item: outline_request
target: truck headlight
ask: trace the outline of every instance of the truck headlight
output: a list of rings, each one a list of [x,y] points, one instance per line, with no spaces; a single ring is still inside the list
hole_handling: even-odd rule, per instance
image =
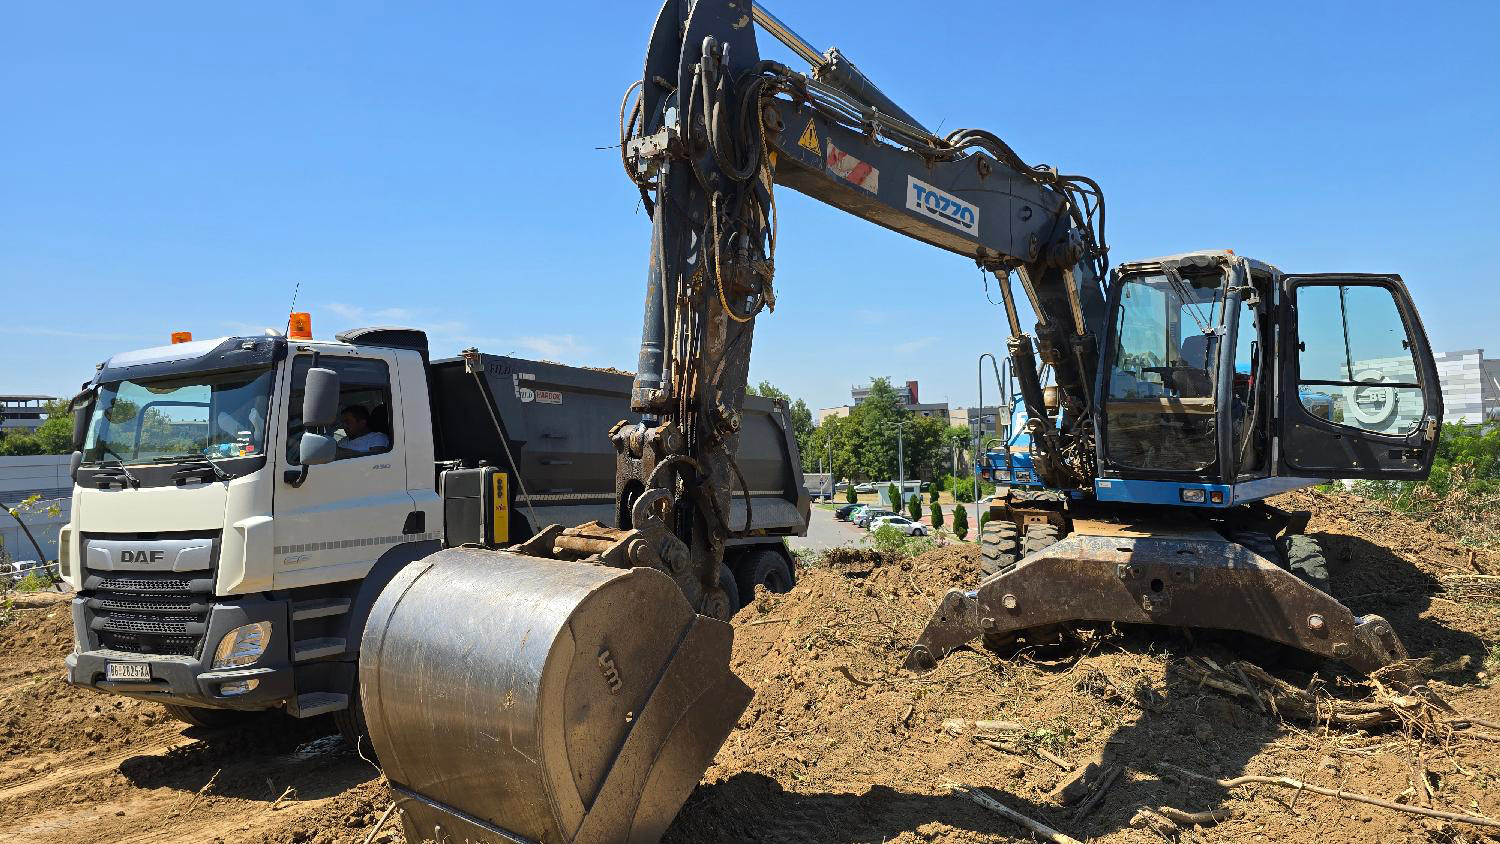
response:
[[[1201,504],[1205,502],[1205,492],[1203,489],[1183,488],[1180,493],[1181,500],[1185,503],[1194,503]]]
[[[269,621],[261,621],[238,627],[226,634],[220,641],[215,651],[212,669],[218,669],[242,667],[254,663],[265,651],[269,643],[272,626]]]

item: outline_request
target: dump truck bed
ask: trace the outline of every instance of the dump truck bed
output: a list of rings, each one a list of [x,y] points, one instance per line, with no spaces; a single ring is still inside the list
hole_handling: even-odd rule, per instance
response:
[[[615,422],[640,420],[630,407],[632,374],[496,355],[481,355],[482,378],[469,374],[461,357],[434,361],[430,369],[436,452],[439,461],[463,460],[468,466],[483,461],[518,472],[521,483],[511,484],[512,504],[511,541],[522,541],[538,527],[553,523],[571,525],[597,520],[608,525],[616,524],[614,479],[616,454],[607,434]],[[769,398],[746,396],[737,461],[751,492],[752,525],[746,526],[744,497],[736,490],[729,520],[734,537],[804,535],[811,503],[802,482],[800,457],[787,411]],[[486,405],[497,414],[516,464],[513,468]],[[532,511],[538,524],[528,524]]]

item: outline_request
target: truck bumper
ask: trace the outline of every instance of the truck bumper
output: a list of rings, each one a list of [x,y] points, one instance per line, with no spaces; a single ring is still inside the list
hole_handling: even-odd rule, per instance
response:
[[[94,619],[84,596],[73,600],[76,651],[65,658],[68,683],[107,693],[191,706],[252,710],[278,707],[294,696],[294,675],[289,655],[289,603],[253,597],[211,605],[205,625],[206,631],[194,655],[164,655],[113,650],[101,647],[90,626]],[[271,622],[271,640],[262,656],[250,666],[213,670],[213,653],[224,636],[240,626],[260,621]],[[149,664],[150,680],[107,680],[107,663]],[[254,688],[244,692],[224,691],[224,686],[250,680]]]

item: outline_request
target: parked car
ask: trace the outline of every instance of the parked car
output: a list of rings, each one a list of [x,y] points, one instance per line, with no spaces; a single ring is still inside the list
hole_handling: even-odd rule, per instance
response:
[[[909,536],[924,536],[928,533],[926,526],[918,522],[914,522],[903,516],[893,515],[875,517],[869,524],[869,529],[873,531],[884,526],[890,526]]]
[[[870,522],[874,519],[883,516],[887,516],[896,515],[891,511],[884,508],[871,505],[867,505],[861,510],[857,512],[853,519],[854,523],[860,527],[869,527]]]
[[[834,513],[836,520],[843,521],[851,521],[853,517],[854,512],[867,505],[855,503],[853,504],[845,504],[835,509]]]
[[[875,493],[875,484],[868,482],[857,484],[855,488],[856,493],[865,494]]]

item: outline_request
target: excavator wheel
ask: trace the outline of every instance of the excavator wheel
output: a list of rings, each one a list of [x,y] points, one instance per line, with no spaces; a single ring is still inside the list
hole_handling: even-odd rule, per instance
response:
[[[980,563],[983,576],[987,577],[1014,565],[1020,557],[1020,543],[1015,525],[1008,521],[991,519],[984,524],[981,534],[981,554]]]
[[[1303,580],[1321,591],[1328,593],[1330,588],[1327,556],[1320,540],[1307,534],[1289,534],[1276,542],[1287,567]]]
[[[1058,528],[1054,525],[1048,523],[1027,525],[1022,544],[1022,558],[1044,550],[1059,541],[1060,537]]]
[[[740,599],[748,603],[755,601],[755,590],[758,585],[773,593],[783,593],[792,589],[792,575],[785,558],[774,550],[764,549],[750,552],[736,567],[739,573],[735,581]]]

